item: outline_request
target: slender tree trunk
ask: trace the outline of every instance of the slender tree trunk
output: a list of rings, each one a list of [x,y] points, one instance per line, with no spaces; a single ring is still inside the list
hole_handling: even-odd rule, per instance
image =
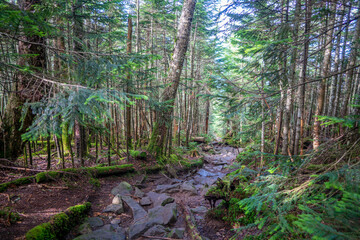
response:
[[[355,75],[355,68],[354,68],[356,63],[358,51],[359,46],[360,46],[359,42],[360,32],[360,21],[358,18],[356,25],[356,27],[352,42],[351,50],[349,60],[348,66],[346,67],[350,70],[346,73],[345,83],[344,96],[342,106],[341,116],[343,117],[347,115],[348,113],[348,104],[350,100],[351,96],[351,91],[352,83]],[[358,15],[360,11],[360,10],[358,10]]]
[[[126,120],[125,118],[126,126],[126,146],[128,159],[129,161],[129,151],[132,147],[132,143],[131,126],[131,106],[128,102],[126,105],[126,114],[125,112]],[[127,54],[131,54],[132,50],[132,20],[130,16],[128,19],[128,24],[127,43]],[[127,93],[131,93],[131,80],[130,69],[128,70],[129,72],[127,78],[126,87],[126,91]]]
[[[161,156],[163,154],[163,150],[167,132],[173,111],[174,102],[179,84],[182,69],[185,55],[188,45],[190,34],[192,21],[195,8],[196,0],[185,0],[183,6],[182,13],[180,18],[177,36],[177,40],[175,46],[170,66],[168,77],[170,85],[165,89],[162,98],[162,102],[170,105],[159,114],[159,118],[153,129],[152,137],[149,144],[149,149],[151,152],[155,152],[157,156]]]
[[[309,36],[311,24],[312,6],[312,0],[306,0],[305,26],[305,30],[304,32],[305,38],[305,42],[303,50],[303,63],[300,74],[300,82],[301,86],[298,89],[298,102],[297,117],[297,121],[295,133],[294,150],[294,155],[300,154],[299,153],[300,142],[302,135],[304,123],[304,114],[305,92],[305,88],[304,84],[306,80],[307,68],[308,59],[309,45]]]
[[[330,7],[331,11],[329,18],[328,25],[325,38],[325,43],[324,45],[325,49],[324,53],[323,64],[321,74],[323,78],[320,83],[318,94],[317,107],[315,113],[315,118],[313,132],[313,139],[314,137],[313,145],[314,151],[318,148],[320,144],[320,122],[317,116],[322,115],[324,106],[325,95],[326,85],[326,79],[325,77],[329,75],[330,66],[331,58],[332,43],[333,33],[335,18],[336,1],[332,2],[329,2]]]

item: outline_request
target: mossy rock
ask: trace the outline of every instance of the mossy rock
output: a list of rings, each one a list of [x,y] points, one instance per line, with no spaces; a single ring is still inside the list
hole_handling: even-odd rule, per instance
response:
[[[69,208],[64,212],[57,214],[51,218],[49,222],[41,224],[33,228],[26,233],[25,238],[28,240],[35,240],[58,239],[63,239],[68,233],[71,229],[83,221],[86,217],[90,209],[91,205],[88,201],[87,203],[79,205],[74,206]]]

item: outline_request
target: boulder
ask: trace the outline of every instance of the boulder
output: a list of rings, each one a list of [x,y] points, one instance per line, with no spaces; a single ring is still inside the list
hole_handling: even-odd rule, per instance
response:
[[[105,213],[109,213],[109,212],[117,214],[120,214],[124,212],[123,204],[111,204],[107,206],[103,211]]]
[[[145,195],[144,192],[142,192],[139,188],[135,187],[135,191],[134,196],[138,198],[141,198]]]
[[[134,200],[129,196],[123,196],[122,199],[130,208],[132,212],[133,216],[133,218],[135,222],[140,220],[141,219],[145,218],[147,216],[147,212]]]
[[[170,203],[165,206],[161,206],[153,207],[155,208],[149,210],[148,215],[147,217],[139,221],[134,223],[129,229],[129,238],[131,239],[135,239],[139,237],[149,229],[154,226],[157,225],[167,225],[177,221],[177,208],[176,203]]]
[[[100,229],[84,235],[82,235],[74,239],[75,240],[126,240],[126,238],[125,231],[121,232],[122,231],[109,231],[104,229]]]
[[[159,194],[154,192],[150,192],[148,193],[147,194],[149,198],[150,198],[152,202],[154,207],[163,205],[165,201],[166,202],[170,202],[172,201],[167,199],[171,198],[169,199],[174,199],[166,194]]]
[[[111,192],[115,197],[118,194],[122,195],[120,196],[130,195],[133,191],[133,187],[128,183],[124,181],[122,182],[117,186],[111,190]]]
[[[146,231],[143,235],[146,236],[156,236],[163,237],[168,233],[169,229],[164,227],[165,226],[160,225],[156,225],[152,227]]]
[[[156,187],[155,192],[162,193],[174,193],[179,191],[179,186],[180,188],[181,183],[174,183],[176,184],[171,184],[159,185]]]
[[[189,193],[191,195],[197,195],[197,191],[195,187],[194,187],[192,183],[188,182],[184,182],[180,187],[180,191],[182,192]]]
[[[152,202],[150,198],[151,197],[146,196],[148,197],[144,197],[139,201],[141,202],[139,202],[141,206],[148,206],[152,204]]]
[[[91,217],[87,219],[86,222],[87,223],[89,224],[92,229],[103,226],[104,224],[103,220],[101,218],[97,217]]]

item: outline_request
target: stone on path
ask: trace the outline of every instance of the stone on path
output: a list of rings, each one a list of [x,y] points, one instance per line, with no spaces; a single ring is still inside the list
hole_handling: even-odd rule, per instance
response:
[[[75,240],[124,240],[126,239],[125,230],[119,227],[119,229],[114,231],[110,231],[105,229],[100,229],[84,235],[82,235],[74,239]]]
[[[115,187],[111,190],[111,193],[114,195],[120,194],[121,196],[130,195],[133,191],[133,187],[128,183],[124,181],[122,182],[117,186]]]
[[[167,233],[169,230],[170,229],[163,227],[165,226],[160,225],[156,225],[152,227],[146,231],[143,235],[146,236],[155,236],[164,237]]]
[[[140,220],[141,219],[145,218],[147,216],[147,212],[133,199],[129,196],[123,196],[122,199],[130,208],[132,210],[133,218],[135,222]]]
[[[109,213],[109,212],[111,213],[120,214],[124,212],[123,204],[111,204],[107,206],[103,211],[105,213]]]
[[[161,193],[174,193],[179,191],[179,186],[180,188],[181,183],[176,183],[174,184],[169,184],[161,185],[157,185],[157,186],[155,190],[155,191]]]
[[[78,231],[81,234],[86,234],[90,233],[96,228],[100,227],[104,225],[104,223],[102,219],[98,217],[89,217],[91,218],[87,218],[84,223],[79,226]]]
[[[150,198],[151,197],[146,196],[148,197],[144,197],[139,201],[141,202],[139,202],[141,206],[148,206],[152,204],[152,202]]]
[[[191,212],[196,213],[205,213],[209,210],[204,206],[200,206],[196,207],[191,209],[190,208]]]
[[[168,235],[169,238],[179,239],[183,239],[184,238],[185,228],[175,228],[173,229],[172,229],[170,233]]]
[[[139,188],[135,187],[135,191],[134,196],[138,198],[141,198],[145,195],[144,192],[142,192]]]
[[[199,175],[203,177],[213,177],[217,175],[214,173],[212,173],[203,169],[201,169],[196,173]]]
[[[167,225],[176,222],[177,218],[177,207],[176,203],[171,203],[164,206],[158,206],[153,208],[149,210],[148,215],[146,218],[134,223],[129,229],[129,238],[131,239],[135,239],[139,237],[149,229],[154,226],[157,225]]]
[[[115,204],[122,205],[122,201],[121,196],[122,195],[118,194],[113,198],[112,203],[113,204]]]
[[[193,184],[189,182],[185,182],[181,185],[180,190],[180,191],[186,193],[190,193],[190,195],[196,195],[198,194],[196,189],[193,185]]]
[[[174,199],[172,198],[166,194],[160,194],[153,192],[148,192],[147,195],[151,200],[153,204],[154,207],[163,205],[165,201],[166,202],[168,202],[171,200],[167,200],[170,198],[171,199]]]

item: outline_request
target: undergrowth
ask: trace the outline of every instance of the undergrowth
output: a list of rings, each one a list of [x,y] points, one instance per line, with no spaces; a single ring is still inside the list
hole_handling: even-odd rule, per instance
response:
[[[245,239],[360,239],[359,221],[360,217],[360,167],[359,163],[360,147],[360,139],[352,134],[348,134],[340,138],[329,141],[321,146],[319,150],[301,158],[297,156],[275,156],[271,154],[263,154],[266,163],[261,170],[258,165],[260,153],[248,148],[238,156],[238,163],[234,164],[234,171],[225,178],[222,183],[209,190],[208,194],[212,194],[223,200],[221,204],[209,213],[211,217],[220,218],[228,222],[237,230],[238,234],[243,234],[245,229],[256,229],[255,233],[260,233],[260,235],[249,236]]]

